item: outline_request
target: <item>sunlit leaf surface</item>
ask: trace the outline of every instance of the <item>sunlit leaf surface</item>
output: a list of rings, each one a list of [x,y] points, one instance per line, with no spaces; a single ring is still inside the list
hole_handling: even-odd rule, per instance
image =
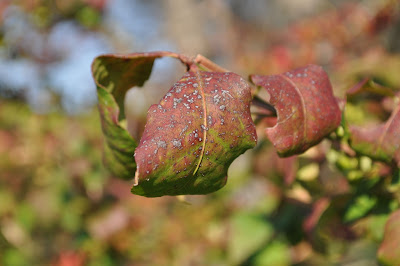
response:
[[[226,182],[227,169],[234,159],[248,149],[254,147],[257,139],[254,125],[250,115],[250,108],[251,96],[249,86],[241,77],[233,73],[203,72],[196,71],[186,73],[181,80],[176,83],[161,100],[159,104],[154,105],[149,108],[146,127],[139,145],[135,152],[135,157],[138,167],[135,178],[135,185],[132,189],[132,193],[152,197],[167,195],[192,194],[206,194],[217,190],[224,186]]]

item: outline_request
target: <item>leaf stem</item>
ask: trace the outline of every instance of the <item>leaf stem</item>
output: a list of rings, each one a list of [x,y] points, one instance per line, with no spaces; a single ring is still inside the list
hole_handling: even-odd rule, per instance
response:
[[[194,62],[209,71],[218,72],[229,72],[229,71],[218,65],[200,54],[199,54],[195,57]]]
[[[265,101],[261,98],[256,95],[253,98],[252,104],[255,106],[265,109],[271,112],[271,116],[277,116],[277,113],[275,108],[270,104]]]
[[[254,112],[253,112],[250,114],[255,115],[260,118],[272,117],[276,117],[276,114],[271,113],[267,114],[269,113]]]

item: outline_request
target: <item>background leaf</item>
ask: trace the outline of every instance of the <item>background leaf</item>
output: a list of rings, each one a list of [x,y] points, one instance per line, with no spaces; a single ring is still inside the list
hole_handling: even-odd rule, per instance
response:
[[[362,154],[381,161],[390,162],[394,159],[397,163],[398,167],[400,167],[400,103],[392,114],[386,122],[368,128],[356,126],[350,126],[351,137],[350,138],[352,148]]]
[[[359,197],[355,198],[353,203],[349,205],[349,206],[344,215],[344,222],[351,222],[355,220],[365,216],[376,204],[377,202],[377,198],[366,195],[360,195]]]
[[[276,240],[270,243],[259,253],[255,259],[255,265],[259,265],[260,266],[264,265],[285,266],[291,265],[291,260],[290,251],[286,243]]]
[[[228,247],[228,254],[230,262],[235,265],[242,263],[244,260],[268,243],[268,242],[272,237],[274,232],[273,226],[260,216],[252,213],[242,212],[244,213],[239,213],[232,217],[230,222],[231,230],[231,240]]]
[[[326,73],[321,67],[314,65],[308,65],[308,66],[296,69],[283,74],[267,76],[253,75],[250,78],[255,85],[260,86],[270,94],[270,98],[269,102],[274,106],[277,112],[278,119],[277,123],[274,127],[266,129],[266,134],[275,147],[280,156],[289,156],[295,154],[302,153],[312,146],[318,143],[326,136],[339,126],[341,118],[341,114],[337,102],[332,93],[332,87]]]
[[[255,146],[257,138],[249,107],[251,100],[250,87],[241,77],[234,73],[202,72],[186,72],[181,80],[174,85],[162,99],[158,105],[151,106],[148,112],[147,124],[139,145],[135,153],[135,158],[138,166],[135,178],[135,185],[132,189],[132,193],[152,197],[167,195],[194,194],[206,194],[217,190],[224,186],[226,182],[227,169],[234,159],[248,149]]]
[[[387,222],[385,227],[384,238],[378,251],[378,258],[380,262],[384,265],[400,265],[400,209],[391,214]]]

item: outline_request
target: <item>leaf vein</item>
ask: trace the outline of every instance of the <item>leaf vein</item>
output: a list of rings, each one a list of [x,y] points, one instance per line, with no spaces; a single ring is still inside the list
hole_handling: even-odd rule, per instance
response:
[[[304,140],[307,136],[307,113],[306,104],[304,100],[301,92],[295,83],[290,79],[284,75],[280,74],[281,78],[282,77],[291,84],[295,89],[298,94],[301,101],[301,104],[303,112],[304,117],[303,128],[303,132]]]
[[[206,104],[206,99],[204,89],[204,84],[202,80],[201,75],[199,70],[198,69],[196,73],[198,82],[200,85],[200,89],[199,87],[200,92],[202,95],[203,115],[203,123],[204,127],[203,131],[204,133],[201,153],[200,154],[198,163],[193,173],[193,177],[196,174],[199,168],[203,158],[204,154],[205,147],[207,136],[207,127],[208,129],[207,120],[207,116],[208,114]]]

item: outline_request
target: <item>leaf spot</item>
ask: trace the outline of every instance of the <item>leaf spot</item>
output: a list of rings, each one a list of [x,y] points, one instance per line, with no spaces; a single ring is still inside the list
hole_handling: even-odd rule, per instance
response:
[[[211,126],[212,126],[213,122],[212,117],[210,114],[207,118],[207,124]]]
[[[213,96],[213,101],[216,105],[217,104],[220,102],[221,96],[220,95],[217,95]]]
[[[172,143],[175,148],[179,148],[183,146],[182,145],[181,140],[177,139],[173,139],[175,140],[172,140]]]
[[[222,90],[222,94],[223,96],[227,95],[231,98],[235,98],[229,93],[230,92],[226,90]]]

